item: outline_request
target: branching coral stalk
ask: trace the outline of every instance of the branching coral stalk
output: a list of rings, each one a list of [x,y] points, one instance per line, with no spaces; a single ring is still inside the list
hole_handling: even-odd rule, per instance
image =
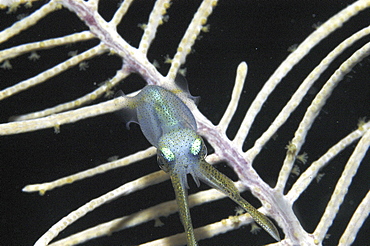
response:
[[[343,41],[324,58],[300,85],[270,125],[255,142],[253,147],[245,151],[243,147],[253,124],[262,107],[285,76],[318,44],[352,17],[370,6],[370,1],[360,0],[350,5],[331,18],[305,39],[281,64],[267,81],[250,106],[234,138],[230,139],[226,133],[238,108],[244,106],[239,103],[245,82],[248,68],[244,61],[238,66],[234,87],[229,104],[219,123],[215,125],[203,115],[194,103],[174,80],[180,68],[185,62],[214,8],[218,2],[214,0],[203,0],[184,33],[166,75],[162,75],[148,58],[148,54],[160,26],[164,24],[165,16],[173,3],[169,0],[158,0],[154,5],[137,49],[118,33],[117,28],[129,10],[132,1],[123,1],[118,7],[111,20],[107,22],[98,11],[99,1],[65,0],[52,0],[36,11],[0,33],[0,42],[4,42],[35,24],[49,14],[62,8],[67,8],[74,13],[85,23],[89,30],[61,37],[24,44],[0,51],[0,63],[29,52],[95,39],[101,42],[94,47],[34,76],[0,91],[0,100],[14,96],[18,93],[47,82],[52,78],[86,61],[107,53],[118,56],[122,61],[121,68],[116,74],[90,93],[71,101],[43,110],[11,118],[14,122],[0,124],[0,135],[10,135],[34,131],[47,128],[54,128],[121,109],[126,99],[121,97],[82,107],[111,92],[113,88],[133,73],[139,74],[148,84],[156,84],[175,92],[189,106],[197,121],[199,133],[205,137],[215,152],[207,157],[207,161],[212,164],[224,160],[235,170],[239,179],[235,184],[241,192],[248,189],[262,204],[260,211],[273,218],[284,233],[285,239],[272,245],[321,245],[340,208],[354,176],[358,170],[370,144],[370,122],[365,122],[331,147],[305,170],[289,188],[288,183],[295,161],[312,126],[336,87],[349,72],[370,53],[370,45],[366,44],[355,52],[339,66],[317,94],[308,107],[290,143],[277,180],[276,187],[272,187],[263,180],[252,164],[256,157],[297,108],[317,80],[340,54],[370,33],[370,27],[364,28]],[[358,141],[338,181],[323,215],[314,232],[307,232],[293,210],[293,205],[322,169],[341,152]],[[52,240],[67,227],[97,208],[111,201],[168,180],[168,176],[162,172],[158,171],[136,179],[125,184],[84,204],[61,219],[39,238],[35,245],[49,245]],[[169,201],[123,217],[112,220],[79,232],[51,244],[52,245],[65,245],[78,244],[122,230],[177,212],[175,201]],[[84,179],[118,168],[122,168],[155,155],[155,147],[146,149],[119,159],[47,183],[27,185],[22,191],[44,193],[55,188]],[[235,216],[194,229],[198,240],[212,237],[251,223],[252,219],[248,214]],[[369,214],[369,193],[359,205],[340,240],[340,245],[350,245]],[[212,189],[192,194],[189,198],[190,207],[197,206],[224,198],[222,194]],[[145,245],[177,245],[186,244],[184,233],[141,244]],[[17,1],[9,1],[0,7],[13,7]]]

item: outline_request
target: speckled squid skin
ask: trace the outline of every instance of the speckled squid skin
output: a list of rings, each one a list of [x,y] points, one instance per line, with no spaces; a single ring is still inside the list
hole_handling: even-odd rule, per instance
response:
[[[217,189],[227,195],[247,211],[254,219],[261,226],[276,240],[280,240],[279,234],[275,226],[266,216],[259,212],[251,205],[241,197],[237,189],[231,180],[205,161],[205,157],[207,153],[206,147],[201,136],[196,133],[197,127],[194,117],[189,109],[180,98],[171,92],[161,87],[153,85],[146,85],[139,94],[134,97],[128,98],[128,102],[127,106],[124,110],[124,117],[128,123],[135,122],[139,124],[143,133],[149,142],[157,148],[157,153],[158,163],[162,170],[170,174],[171,180],[175,191],[176,199],[179,208],[180,218],[185,229],[188,245],[193,246],[197,245],[192,224],[188,203],[187,194],[188,185],[187,180],[187,174],[191,174],[198,187],[200,180]]]

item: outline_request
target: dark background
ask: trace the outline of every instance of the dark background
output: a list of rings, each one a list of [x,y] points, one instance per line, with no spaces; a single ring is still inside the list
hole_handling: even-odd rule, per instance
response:
[[[34,193],[25,193],[21,191],[25,185],[50,181],[105,163],[109,157],[117,155],[121,157],[149,147],[138,126],[132,126],[129,132],[113,113],[67,125],[63,125],[59,134],[50,129],[0,138],[1,196],[1,236],[0,245],[31,245],[51,226],[64,216],[92,199],[141,176],[159,170],[154,157],[145,161],[47,192],[44,196]],[[313,25],[325,21],[353,1],[253,1],[235,1],[220,1],[209,19],[210,32],[202,34],[203,38],[197,41],[185,65],[191,93],[201,97],[200,109],[214,124],[219,121],[230,99],[237,65],[244,60],[248,63],[249,69],[241,103],[228,131],[230,137],[234,136],[247,109],[264,83],[278,66],[289,54],[288,48],[303,41],[314,30]],[[313,126],[301,151],[308,153],[308,165],[298,164],[302,172],[311,163],[325,153],[327,149],[355,129],[359,118],[369,116],[370,88],[369,82],[370,60],[366,57],[337,87]],[[2,123],[7,122],[9,117],[42,109],[79,97],[95,89],[98,84],[113,76],[121,66],[121,60],[113,56],[103,55],[89,61],[89,68],[85,71],[73,68],[40,85],[2,101],[0,105],[0,119]],[[354,32],[368,25],[369,10],[355,17],[310,52],[308,56],[293,69],[271,96],[256,119],[243,147],[246,151],[266,129],[302,81],[324,56],[340,42]],[[174,198],[174,193],[171,184],[167,182],[116,200],[87,215],[66,229],[58,238],[106,221],[135,212]],[[320,219],[341,172],[353,149],[354,145],[344,151],[322,170],[325,175],[319,183],[313,182],[297,201],[294,207],[303,227],[312,233]],[[167,53],[172,57],[187,26],[199,5],[199,1],[174,1],[168,12],[170,17],[169,22],[159,28],[156,38],[149,52],[150,61],[156,60],[161,64],[160,73],[165,74],[170,66],[162,63]],[[69,51],[76,50],[80,53],[98,44],[97,39],[85,42],[39,51],[40,59],[34,62],[27,59],[29,53],[12,60],[13,70],[0,70],[0,89],[5,88],[54,66],[67,59]],[[277,139],[269,142],[254,162],[254,166],[265,181],[274,185],[286,152],[285,147],[292,136],[314,95],[310,94],[305,97],[302,104],[279,131]],[[85,25],[73,14],[64,9],[49,15],[34,26],[0,45],[1,50],[16,45],[69,34],[87,29]],[[183,229],[177,213],[161,220],[166,224],[162,227],[153,227],[153,222],[89,242],[84,245],[134,245],[181,232]],[[369,154],[367,154],[352,184],[324,245],[337,245],[338,240],[356,207],[369,190]],[[152,6],[149,1],[139,0],[133,4],[119,27],[120,34],[132,45],[137,47],[142,33],[137,24],[146,23]],[[202,226],[233,215],[236,205],[229,198],[191,209],[194,227]],[[273,242],[272,238],[262,231],[256,235],[249,233],[250,226],[232,232],[199,242],[200,245],[260,245]],[[357,43],[337,59],[321,77],[314,87],[319,90],[336,68],[352,53],[370,40],[366,38]],[[0,30],[13,24],[18,14],[30,13],[41,6],[42,1],[29,9],[22,7],[14,14],[6,14],[6,10],[0,13]],[[144,86],[144,81],[138,76],[132,75],[117,87],[127,93]],[[105,1],[100,6],[100,12],[108,21],[117,7],[115,1]],[[354,245],[366,245],[368,241],[369,224],[368,220],[358,234]],[[224,162],[215,166],[236,181],[236,175]],[[253,204],[259,207],[259,202],[246,191],[243,196]],[[191,194],[199,190],[191,180]],[[292,175],[288,181],[289,188],[297,178]],[[208,189],[204,184],[199,189]]]

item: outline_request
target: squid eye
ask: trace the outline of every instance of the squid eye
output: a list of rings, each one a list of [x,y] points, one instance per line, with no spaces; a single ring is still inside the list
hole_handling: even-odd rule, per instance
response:
[[[198,139],[195,139],[190,148],[190,151],[194,156],[198,156],[199,155],[203,157],[205,154],[206,156],[206,148],[201,138],[196,138]]]
[[[172,151],[168,148],[162,148],[162,149],[157,151],[157,161],[159,166],[163,171],[168,172],[170,171],[170,167],[171,163],[175,160],[175,156]]]
[[[159,166],[163,171],[168,172],[169,170],[168,162],[165,160],[161,154],[158,154],[157,157],[157,162]]]
[[[193,155],[198,155],[202,147],[202,143],[201,139],[197,138],[196,141],[195,139],[191,146],[190,151]]]
[[[162,154],[164,159],[165,159],[170,162],[173,161],[174,161],[175,157],[174,153],[168,148],[165,147],[160,150],[160,151]]]

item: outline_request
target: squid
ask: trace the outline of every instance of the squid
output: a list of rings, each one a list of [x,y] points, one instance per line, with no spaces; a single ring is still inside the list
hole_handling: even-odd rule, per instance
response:
[[[173,93],[159,86],[153,85],[147,85],[142,89],[140,93],[133,97],[129,97],[120,92],[120,95],[125,97],[127,102],[121,112],[128,127],[131,122],[138,123],[145,137],[151,144],[157,148],[157,161],[161,169],[169,174],[175,192],[176,200],[179,210],[179,215],[185,231],[188,246],[196,246],[197,242],[195,237],[191,219],[187,196],[187,189],[189,189],[187,178],[187,174],[191,175],[198,187],[201,181],[225,194],[248,212],[254,220],[276,240],[280,241],[279,233],[276,227],[265,215],[261,213],[243,198],[241,196],[231,179],[224,175],[211,165],[204,160],[207,154],[206,146],[201,136],[197,134],[197,125],[194,117],[190,110],[182,100]],[[194,99],[187,90],[187,84],[184,91],[190,98]]]

